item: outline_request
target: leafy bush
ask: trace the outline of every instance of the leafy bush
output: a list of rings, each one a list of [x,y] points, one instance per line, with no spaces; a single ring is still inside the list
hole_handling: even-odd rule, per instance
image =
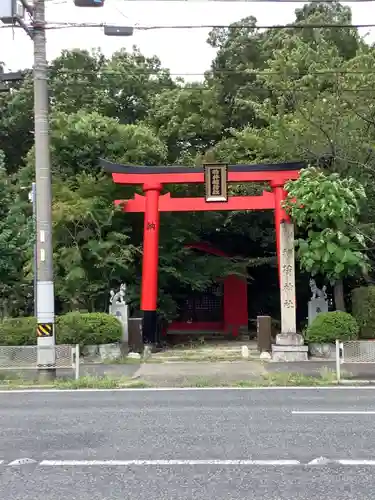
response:
[[[87,313],[71,312],[57,318],[57,342],[61,344],[77,344],[84,345],[113,343],[121,340],[122,330],[121,324],[115,316],[104,313]]]
[[[367,339],[371,339],[375,338],[375,286],[370,286],[366,287],[360,287],[353,290],[352,295],[352,315],[356,318],[360,331],[360,338]]]
[[[8,345],[12,346],[23,345],[35,345],[37,341],[36,334],[36,321],[35,317],[20,317],[18,318],[8,318],[3,320],[0,324],[0,345]]]
[[[354,317],[348,313],[339,311],[333,311],[335,312],[320,313],[314,320],[311,325],[307,327],[306,333],[305,337],[308,343],[332,343],[336,341],[336,339],[341,340],[350,340],[358,338],[359,328],[358,323]]]
[[[121,341],[122,328],[121,324],[116,317],[103,313],[84,313],[74,312],[60,316],[56,318],[56,342],[59,344],[75,344],[79,343],[81,346],[91,344],[103,344]],[[0,345],[34,345],[37,343],[36,330],[36,319],[33,317],[8,318],[0,322]]]

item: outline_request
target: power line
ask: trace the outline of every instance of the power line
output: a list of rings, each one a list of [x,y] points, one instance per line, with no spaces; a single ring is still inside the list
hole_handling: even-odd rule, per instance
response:
[[[216,75],[228,75],[263,76],[278,76],[292,78],[301,78],[307,76],[320,76],[329,75],[333,76],[360,75],[375,75],[375,69],[365,70],[353,70],[341,68],[326,69],[324,70],[287,72],[253,69],[232,69],[234,68],[220,69],[210,68],[203,72],[170,72],[167,68],[155,69],[148,69],[135,67],[130,69],[134,75],[141,76],[179,77],[190,76],[196,77],[201,76],[213,77]],[[54,69],[52,64],[48,71],[54,73],[54,77],[63,76],[79,76],[77,77],[90,76],[95,77],[99,79],[106,76],[119,76],[123,77],[125,73],[129,74],[126,67],[124,71],[118,70],[114,70],[103,68],[98,68],[98,70],[75,70],[64,68]],[[27,74],[30,70],[26,70],[22,73]]]
[[[229,24],[219,24],[215,25],[211,24],[191,25],[152,25],[148,26],[142,25],[137,25],[134,29],[141,31],[180,29],[184,30],[197,29],[247,29],[251,30],[256,29],[279,30],[286,29],[339,29],[346,29],[375,28],[375,23],[357,24],[342,24],[302,23],[300,24],[268,25]],[[106,24],[100,23],[68,23],[51,22],[47,24],[47,29],[72,28],[102,28],[106,26]],[[52,24],[54,26],[48,26]]]
[[[317,90],[309,88],[304,89],[282,88],[258,88],[246,88],[246,93],[247,97],[251,97],[253,95],[270,96],[278,94],[309,95],[314,95],[323,97],[328,94],[333,96],[338,95],[340,96],[344,94],[373,95],[375,92],[374,88],[357,88],[344,87],[340,88],[336,87],[329,93],[324,94],[321,90]],[[192,92],[198,92],[202,93],[209,92],[216,89],[208,87],[200,86],[186,86],[186,84],[173,86],[165,82],[159,82],[155,81],[156,86],[160,91],[169,90],[183,90],[185,89]],[[72,88],[76,86],[84,88],[87,88],[88,83],[94,83],[86,80],[64,81],[56,81],[55,79],[53,83],[60,84]],[[108,89],[108,83],[101,81],[96,81],[93,90],[104,90]],[[16,93],[18,89],[12,88],[12,93]],[[91,99],[92,94],[88,95]],[[119,87],[117,90],[121,90]]]
[[[309,76],[332,75],[375,75],[375,68],[372,70],[358,70],[336,69],[318,71],[299,71],[295,73],[287,74],[283,72],[279,72],[263,70],[247,70],[223,69],[221,70],[209,69],[205,72],[170,72],[166,69],[151,70],[146,70],[143,68],[133,68],[131,71],[139,75],[181,76],[204,76],[211,73],[214,74],[245,74],[249,76],[279,76],[298,77]],[[96,76],[104,76],[108,75],[115,76],[123,76],[126,71],[100,69],[96,72],[94,71],[63,69],[58,69],[56,75]],[[53,66],[48,69],[53,71]]]
[[[302,23],[300,24],[268,25],[254,25],[254,26],[246,24],[219,24],[215,25],[211,24],[193,25],[162,25],[140,26],[136,26],[136,29],[144,31],[149,30],[153,30],[182,29],[242,29],[266,29],[270,30],[287,29],[331,29],[335,28],[340,29],[365,28],[371,28],[375,27],[375,23],[359,24],[340,24],[334,23],[330,24],[314,23]],[[61,26],[74,27],[90,27],[94,28],[98,27],[102,28],[106,24],[70,23],[50,23],[57,27]]]
[[[281,3],[304,3],[304,0],[162,0],[175,3],[177,2],[186,3],[210,3],[214,2],[225,3],[270,3],[274,4]],[[344,0],[344,3],[350,3],[354,4],[365,3],[371,3],[375,1],[375,0]],[[307,3],[335,4],[336,2],[333,0],[309,0]],[[58,5],[59,4],[64,4],[71,3],[72,0],[52,0],[45,0],[49,3]],[[123,0],[123,3],[137,1],[138,3],[144,0]],[[161,0],[147,0],[145,1],[156,1],[160,3]],[[112,3],[112,0],[106,0],[107,3]]]
[[[67,73],[57,74],[49,78],[50,83],[55,83],[72,87],[76,85],[87,87],[89,83],[93,85],[97,88],[108,88],[108,82],[100,78],[106,74],[99,75],[94,72],[89,72],[83,73],[73,72],[72,74],[79,77],[88,76],[99,76],[96,80],[81,79],[67,80],[68,79],[59,80],[58,76],[72,76],[68,71]],[[213,87],[207,86],[207,82],[195,81],[197,82],[186,82],[172,81],[168,82],[160,80],[150,80],[150,83],[155,83],[160,89],[171,90],[181,90],[185,89],[190,91],[205,92],[213,90]],[[256,94],[262,94],[260,95],[275,93],[312,94],[321,95],[324,93],[322,90],[310,88],[296,89],[289,87],[285,88],[279,87],[252,87],[246,89],[247,95]],[[331,95],[343,93],[356,93],[360,94],[371,93],[375,93],[375,87],[364,87],[358,88],[343,86],[336,84],[333,89],[325,92]],[[150,76],[157,75],[155,72],[135,72],[135,76]],[[124,73],[111,72],[107,76],[124,76]],[[160,77],[171,76],[171,74],[161,74]],[[196,73],[195,75],[203,76],[203,73]],[[368,74],[375,74],[375,72]]]
[[[173,30],[178,29],[182,30],[203,29],[246,29],[253,30],[257,29],[272,30],[277,30],[292,29],[296,30],[307,29],[354,29],[375,28],[375,23],[357,24],[339,24],[335,23],[331,24],[311,23],[304,23],[302,24],[266,25],[231,24],[223,24],[179,25],[151,25],[147,26],[136,25],[134,30],[141,31],[164,30]],[[103,28],[109,24],[105,23],[85,23],[63,22],[53,22],[51,21],[46,24],[45,29],[50,30],[65,29],[92,28]],[[13,25],[2,25],[0,29],[11,29],[18,28],[21,26]]]
[[[62,78],[59,83],[70,85],[78,84],[87,85],[88,80],[83,77],[89,77],[94,79],[95,84],[99,85],[108,85],[104,77],[122,77],[126,74],[132,74],[137,77],[141,76],[150,77],[155,76],[160,78],[154,82],[160,85],[163,78],[174,77],[205,77],[209,79],[219,75],[241,75],[249,78],[249,83],[255,83],[250,77],[256,77],[277,76],[290,78],[294,82],[299,78],[307,76],[330,76],[337,77],[362,75],[375,75],[375,69],[363,70],[354,70],[343,68],[336,68],[312,71],[306,71],[288,72],[253,69],[240,69],[226,68],[220,69],[210,68],[203,72],[169,72],[167,68],[155,69],[149,69],[132,67],[130,73],[126,67],[124,71],[118,70],[113,70],[99,67],[97,71],[93,70],[74,70],[66,68],[60,68],[56,70],[51,65],[49,68],[49,77],[51,81],[58,81],[59,77]],[[176,84],[180,83],[192,90],[202,91],[211,89],[209,87],[205,87],[203,82],[180,82],[173,80],[170,82]],[[364,87],[360,88],[348,87],[341,87],[338,80],[335,85],[335,89],[340,87],[342,91],[357,92],[375,92],[375,87]],[[280,88],[274,88],[273,91],[297,92],[315,92],[320,93],[320,90],[306,88],[298,90],[289,88],[284,89]],[[253,88],[248,91],[255,92],[268,92],[272,89],[262,88]],[[26,70],[22,73],[26,76],[32,70]],[[166,88],[172,88],[166,81]],[[69,77],[74,78],[69,81]]]
[[[248,96],[252,94],[261,94],[261,95],[274,93],[305,94],[310,94],[323,95],[323,90],[309,88],[301,89],[294,89],[290,87],[284,88],[276,88],[266,87],[260,88],[255,87],[253,88],[247,88],[246,92]],[[169,84],[165,82],[153,80],[149,83],[155,83],[155,85],[162,89],[169,90],[173,90],[184,89],[195,92],[205,92],[213,90],[212,87],[204,86],[204,83],[200,86],[190,86],[188,82],[181,82],[181,85],[178,85],[179,82],[172,82]],[[102,80],[98,80],[94,82],[85,80],[64,81],[53,80],[53,83],[59,83],[65,86],[69,86],[73,87],[76,85],[88,88],[87,87],[89,82],[98,88],[108,89],[108,83]],[[375,93],[375,87],[366,87],[360,88],[335,86],[335,88],[330,92],[326,91],[327,94],[334,95],[338,93],[356,93],[360,94],[371,93]],[[177,83],[174,87],[172,85]]]

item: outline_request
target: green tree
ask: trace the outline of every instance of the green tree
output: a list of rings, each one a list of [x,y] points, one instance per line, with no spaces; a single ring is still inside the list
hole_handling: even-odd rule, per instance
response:
[[[361,204],[367,197],[362,185],[353,178],[341,178],[335,173],[328,175],[318,169],[311,167],[302,171],[300,176],[297,180],[288,182],[286,186],[288,193],[285,206],[287,212],[301,232],[300,237],[296,240],[297,252],[301,267],[313,276],[320,274],[329,280],[334,286],[335,304],[337,310],[345,310],[343,287],[343,278],[368,272],[368,260],[365,252],[366,248],[364,235],[360,231],[358,227]]]
[[[210,148],[220,139],[223,131],[224,114],[218,105],[216,90],[203,84],[196,83],[165,90],[155,95],[150,111],[148,121],[158,134],[167,144],[169,153],[168,158],[170,162],[174,162],[180,158],[185,159],[192,158]]]
[[[167,150],[165,145],[150,128],[144,125],[123,125],[116,119],[101,115],[97,112],[88,113],[84,109],[74,113],[56,112],[51,115],[51,140],[52,172],[60,178],[71,178],[82,172],[99,172],[98,164],[99,158],[104,158],[122,163],[155,165],[166,162]],[[28,170],[33,173],[34,165],[34,150],[31,148],[28,159]]]
[[[160,61],[157,57],[145,58],[137,48],[133,46],[133,52],[122,50],[113,54],[111,58],[106,58],[98,49],[90,52],[81,50],[63,51],[62,55],[52,62],[50,70],[50,81],[53,109],[72,114],[79,109],[89,112],[96,111],[102,115],[117,118],[120,123],[132,124],[142,120],[147,116],[152,98],[157,93],[174,85],[168,71],[162,68]]]
[[[233,24],[228,28],[214,28],[208,36],[208,43],[217,50],[217,54],[212,64],[211,69],[206,75],[206,79],[209,85],[215,89],[217,93],[218,104],[222,109],[224,116],[223,122],[224,130],[252,125],[260,126],[265,123],[259,119],[257,112],[257,105],[268,93],[264,92],[256,77],[255,71],[263,68],[268,58],[268,50],[264,44],[269,32],[262,33],[255,27],[257,21],[255,17],[251,16]]]
[[[295,13],[296,17],[295,22],[299,24],[307,23],[311,24],[348,25],[352,24],[352,13],[350,7],[341,4],[336,0],[328,2],[318,2],[306,3],[302,8],[296,9]],[[356,28],[348,29],[338,29],[333,27],[325,29],[325,36],[337,49],[341,57],[347,60],[355,57],[357,50],[363,43]],[[304,40],[309,40],[316,39],[316,28],[304,28],[301,33]]]
[[[32,219],[28,216],[31,208],[22,199],[21,194],[5,170],[4,154],[0,149],[0,296],[1,308],[0,313],[2,317],[10,315],[21,315],[27,312],[32,302],[32,281],[28,275],[28,265],[31,260],[33,250],[32,227]]]
[[[0,145],[5,155],[7,173],[16,173],[18,169],[23,163],[24,158],[31,147],[33,143],[33,86],[31,77],[26,75],[25,80],[20,87],[14,89],[10,92],[6,93],[0,93]]]
[[[109,175],[82,173],[73,179],[55,182],[54,187],[53,217],[56,290],[60,305],[60,309],[66,312],[73,310],[86,310],[91,312],[106,309],[109,290],[123,280],[127,282],[131,281],[134,274],[133,263],[134,255],[137,250],[130,241],[129,228],[124,222],[120,210],[115,210],[111,196],[115,190]]]
[[[60,56],[51,62],[49,70],[49,83],[53,110],[68,113],[75,113],[79,110],[85,110],[89,112],[100,111],[100,96],[105,90],[100,81],[101,75],[105,67],[107,61],[104,55],[98,50],[94,50],[90,52],[85,50],[76,49],[71,51],[63,50]]]

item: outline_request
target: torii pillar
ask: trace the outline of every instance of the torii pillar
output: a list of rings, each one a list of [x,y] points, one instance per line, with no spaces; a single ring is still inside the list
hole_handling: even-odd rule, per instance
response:
[[[160,223],[159,200],[162,184],[155,182],[143,184],[143,190],[145,194],[144,228],[143,249],[142,274],[141,301],[141,309],[143,312],[143,338],[145,344],[157,344],[157,308],[158,286],[158,269],[159,247],[159,229]]]

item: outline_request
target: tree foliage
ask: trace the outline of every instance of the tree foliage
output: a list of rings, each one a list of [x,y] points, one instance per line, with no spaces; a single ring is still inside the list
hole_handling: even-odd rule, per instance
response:
[[[368,272],[368,259],[365,252],[366,248],[365,238],[358,225],[361,205],[366,199],[366,193],[361,184],[353,178],[342,178],[336,173],[327,174],[314,167],[302,171],[298,179],[287,183],[288,194],[284,207],[302,233],[296,242],[301,266],[313,276],[320,274],[335,284],[346,277],[364,274]],[[336,301],[343,307],[343,297],[337,297]]]
[[[32,289],[30,285],[30,277],[28,271],[28,266],[32,254],[33,242],[33,219],[27,217],[27,206],[8,177],[6,171],[3,153],[0,149],[0,298],[2,315],[19,314],[27,310],[32,296]]]
[[[365,239],[358,227],[358,219],[362,202],[367,198],[362,185],[352,178],[340,178],[338,174],[334,173],[327,175],[314,167],[302,171],[298,179],[287,183],[286,187],[288,194],[285,207],[298,228],[302,229],[304,236],[297,239],[298,254],[302,267],[314,276],[320,273],[334,283],[344,277],[366,272],[368,262],[365,252]]]

